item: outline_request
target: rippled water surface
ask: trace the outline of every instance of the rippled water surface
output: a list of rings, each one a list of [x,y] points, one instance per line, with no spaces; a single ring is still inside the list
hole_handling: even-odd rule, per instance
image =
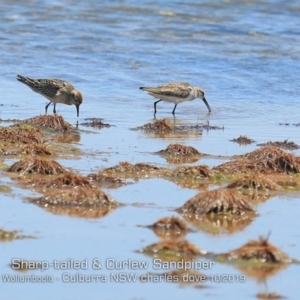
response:
[[[0,119],[28,118],[44,113],[46,100],[15,79],[17,74],[40,78],[59,78],[71,81],[84,96],[78,123],[89,117],[102,118],[114,127],[88,131],[83,127],[79,140],[74,146],[80,148],[84,154],[78,159],[57,159],[61,164],[85,175],[116,164],[121,161],[144,162],[165,166],[167,161],[152,153],[176,142],[192,146],[203,152],[218,156],[228,156],[249,152],[257,148],[256,143],[290,140],[300,145],[299,128],[293,125],[299,123],[300,32],[299,28],[300,10],[298,1],[91,1],[34,1],[2,0],[0,4]],[[100,219],[85,219],[54,215],[24,201],[32,192],[16,187],[2,171],[1,179],[13,189],[12,194],[0,193],[0,227],[9,230],[23,229],[23,233],[39,237],[0,244],[1,254],[1,274],[17,275],[9,266],[12,258],[24,258],[28,260],[61,261],[69,259],[88,260],[88,270],[62,270],[30,271],[26,274],[53,276],[54,283],[4,283],[1,277],[1,299],[39,299],[43,297],[58,299],[179,299],[187,298],[234,299],[254,298],[259,292],[275,292],[290,299],[297,299],[299,267],[293,265],[270,277],[264,283],[249,277],[245,283],[228,283],[210,282],[203,288],[196,288],[192,285],[181,286],[175,283],[144,283],[138,282],[115,283],[109,280],[105,283],[66,283],[62,281],[62,273],[103,274],[109,278],[115,272],[142,274],[153,272],[152,259],[134,251],[159,241],[151,231],[138,225],[150,225],[162,217],[176,215],[174,209],[182,205],[199,190],[184,188],[162,179],[149,179],[117,189],[105,189],[111,196],[127,205]],[[270,241],[293,258],[300,258],[299,217],[300,208],[298,196],[285,196],[273,198],[257,207],[258,215],[248,227],[234,234],[217,236],[199,231],[188,234],[187,239],[201,249],[218,253],[232,250],[261,235],[271,234]],[[139,90],[139,86],[155,86],[172,81],[184,81],[203,87],[212,110],[210,115],[201,99],[178,105],[174,119],[171,113],[174,104],[159,102],[156,118],[166,118],[178,125],[194,125],[208,122],[212,125],[224,126],[224,130],[215,130],[186,136],[156,137],[134,129],[153,120],[153,98]],[[104,263],[109,258],[119,261],[146,261],[150,267],[146,270],[110,270],[104,267],[101,272],[92,268],[92,263],[97,257]],[[58,111],[73,125],[77,122],[75,107],[57,104]],[[243,274],[233,267],[218,264],[204,274]],[[255,140],[255,144],[243,147],[229,141],[241,135],[246,135]],[[200,162],[212,166],[222,163],[226,158],[205,158]],[[6,164],[11,165],[13,160],[5,160]],[[290,123],[283,127],[278,123]]]

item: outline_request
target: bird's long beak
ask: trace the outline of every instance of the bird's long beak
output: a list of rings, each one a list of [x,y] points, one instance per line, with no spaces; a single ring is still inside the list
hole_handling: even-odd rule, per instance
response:
[[[77,110],[77,117],[79,117],[79,105],[75,105]]]
[[[202,98],[202,99],[208,109],[209,113],[211,112],[211,109],[205,97]]]

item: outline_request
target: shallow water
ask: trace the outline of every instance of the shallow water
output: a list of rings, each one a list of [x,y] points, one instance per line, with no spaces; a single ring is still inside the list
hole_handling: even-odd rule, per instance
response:
[[[81,107],[79,123],[89,117],[103,118],[104,122],[116,126],[99,130],[82,127],[80,140],[73,146],[82,149],[83,155],[73,159],[57,159],[60,163],[84,175],[112,166],[121,161],[153,163],[162,166],[167,165],[165,159],[152,153],[165,148],[171,143],[182,143],[196,148],[201,152],[217,156],[228,156],[249,152],[257,148],[256,143],[290,140],[300,145],[299,128],[291,124],[299,123],[299,64],[300,54],[299,19],[300,9],[297,1],[182,1],[149,1],[145,2],[133,1],[120,2],[114,1],[14,1],[1,1],[0,8],[0,89],[1,93],[0,119],[16,118],[23,119],[44,113],[46,100],[17,81],[16,73],[39,78],[61,78],[71,82],[84,94],[84,102]],[[0,244],[1,254],[0,262],[2,274],[19,274],[9,267],[12,258],[23,258],[28,260],[61,261],[69,259],[88,260],[89,270],[66,270],[70,273],[103,274],[109,278],[114,270],[103,269],[99,272],[91,267],[93,259],[100,258],[103,263],[110,257],[118,261],[131,260],[149,262],[149,269],[132,271],[139,275],[152,271],[152,259],[134,251],[159,241],[151,231],[138,225],[149,225],[163,217],[177,215],[174,210],[196,194],[199,190],[183,188],[163,179],[149,179],[117,189],[105,189],[112,197],[126,205],[99,219],[84,219],[55,215],[26,202],[25,198],[33,193],[16,187],[4,172],[0,178],[13,189],[12,194],[0,193],[1,228],[8,230],[21,230],[26,234],[39,237]],[[205,297],[212,299],[229,298],[233,299],[252,298],[259,292],[277,292],[290,299],[297,298],[299,266],[292,265],[261,283],[248,276],[246,283],[224,283],[210,282],[202,289],[170,283],[115,283],[110,280],[105,283],[62,283],[62,270],[30,271],[25,274],[54,276],[56,282],[39,284],[27,283],[5,283],[1,280],[3,299],[23,299],[26,294],[38,300],[44,295],[58,299],[81,299],[85,297],[92,299],[129,299],[175,299]],[[285,195],[271,199],[257,206],[258,216],[244,230],[231,235],[211,235],[200,230],[187,235],[187,240],[208,251],[223,252],[236,248],[271,231],[270,241],[293,258],[299,259],[300,248],[298,228],[298,214],[300,207],[297,195],[290,197]],[[201,99],[178,105],[175,119],[171,114],[173,104],[159,102],[157,118],[166,118],[178,125],[194,125],[208,122],[212,125],[224,126],[224,130],[204,131],[202,135],[159,137],[134,130],[153,119],[153,98],[137,89],[146,85],[155,86],[172,81],[186,81],[204,88],[213,113],[209,114]],[[217,264],[203,274],[243,274],[231,266]],[[77,121],[75,107],[57,105],[58,112],[74,125]],[[241,146],[229,140],[245,134],[257,142],[249,146]],[[215,166],[229,158],[208,157],[197,162]],[[9,166],[13,160],[5,160]],[[289,126],[278,125],[288,122]]]

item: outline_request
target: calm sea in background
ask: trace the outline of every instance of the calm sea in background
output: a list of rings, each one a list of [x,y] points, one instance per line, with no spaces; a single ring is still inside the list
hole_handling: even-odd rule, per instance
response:
[[[152,153],[176,142],[192,146],[205,153],[227,156],[249,152],[257,148],[256,143],[290,140],[300,145],[300,128],[293,125],[300,123],[300,66],[300,5],[298,1],[75,1],[14,1],[1,0],[0,8],[0,119],[25,119],[44,113],[46,100],[15,79],[17,74],[40,78],[59,78],[72,82],[85,97],[81,107],[79,123],[90,117],[103,118],[104,122],[116,126],[98,131],[81,132],[80,141],[74,145],[85,153],[78,159],[56,159],[63,165],[85,175],[116,164],[121,161],[144,162],[165,166],[165,159]],[[19,230],[37,236],[36,240],[20,240],[0,244],[0,257],[1,274],[19,274],[9,267],[12,258],[23,258],[28,260],[61,261],[69,259],[88,260],[89,270],[67,270],[70,274],[81,273],[86,275],[100,274],[90,266],[96,257],[104,263],[106,259],[144,261],[152,265],[152,259],[134,251],[159,241],[151,231],[136,225],[150,225],[162,217],[175,215],[174,208],[182,205],[199,191],[194,189],[184,189],[170,182],[160,179],[141,180],[135,184],[105,191],[118,201],[127,204],[101,219],[83,219],[54,215],[23,200],[34,193],[15,186],[2,171],[1,180],[13,188],[12,195],[0,193],[0,227],[9,230]],[[299,266],[291,265],[263,283],[248,277],[246,283],[207,283],[207,288],[199,289],[192,286],[182,286],[172,283],[112,283],[65,283],[60,279],[64,270],[30,271],[25,274],[48,275],[57,278],[54,283],[4,283],[1,277],[0,299],[46,298],[61,299],[180,299],[186,298],[233,299],[255,298],[258,292],[276,292],[290,299],[299,297]],[[299,215],[300,206],[298,197],[292,195],[274,198],[258,206],[258,216],[244,231],[229,235],[215,236],[199,231],[189,234],[186,239],[202,249],[219,253],[234,249],[271,231],[270,241],[293,258],[300,259]],[[178,105],[174,119],[171,113],[174,104],[159,102],[156,118],[166,118],[179,125],[194,125],[208,122],[212,125],[224,126],[224,130],[218,130],[182,137],[158,138],[133,129],[153,120],[153,98],[139,90],[139,86],[156,86],[173,81],[183,81],[203,87],[212,110],[210,115],[201,99]],[[57,111],[73,124],[77,122],[75,107],[57,104]],[[231,266],[217,265],[205,274],[243,274]],[[244,148],[229,141],[244,134],[258,142]],[[218,165],[225,159],[201,159],[200,164]],[[114,271],[103,268],[100,273],[109,276]],[[134,271],[140,275],[154,270],[150,269]],[[16,160],[4,160],[10,166]],[[132,270],[120,270],[129,274]],[[278,125],[287,122],[289,126]]]

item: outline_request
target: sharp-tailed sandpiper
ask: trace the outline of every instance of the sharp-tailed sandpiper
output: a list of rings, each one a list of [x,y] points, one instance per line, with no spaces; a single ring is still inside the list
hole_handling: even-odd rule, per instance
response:
[[[83,100],[82,94],[78,91],[75,88],[72,84],[66,81],[58,79],[33,79],[29,77],[25,77],[18,74],[16,79],[23,83],[29,87],[35,92],[40,94],[45,97],[50,101],[45,107],[45,112],[47,115],[47,109],[52,102],[54,104],[54,108],[53,112],[56,114],[56,103],[62,103],[68,105],[75,105],[77,110],[77,117],[79,117],[79,107]]]

